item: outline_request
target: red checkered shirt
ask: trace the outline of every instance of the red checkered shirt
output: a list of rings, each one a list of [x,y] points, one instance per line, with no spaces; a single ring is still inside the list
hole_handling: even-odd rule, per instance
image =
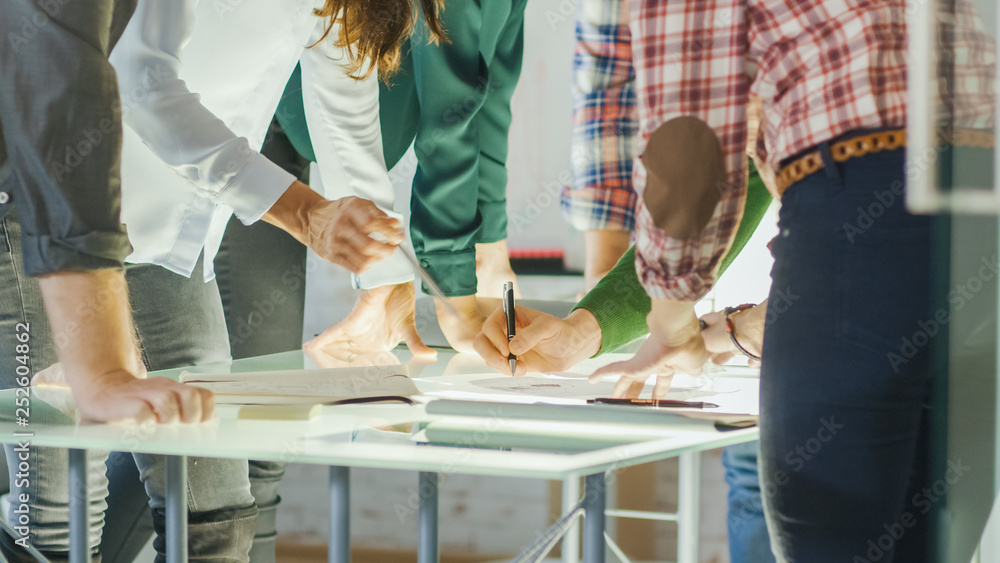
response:
[[[637,271],[651,298],[696,301],[711,288],[720,259],[726,254],[740,221],[745,195],[747,106],[750,95],[762,98],[766,123],[763,139],[767,160],[774,168],[785,158],[852,130],[904,127],[906,120],[906,0],[629,0],[640,123],[640,154],[654,131],[663,123],[678,116],[696,116],[715,130],[724,152],[729,184],[701,236],[691,240],[672,239],[657,227],[640,197],[637,219]],[[957,124],[992,128],[993,80],[995,76],[995,43],[981,28],[970,5],[960,0],[948,24],[952,31],[941,34],[953,43],[955,71],[958,105],[969,112],[953,111]],[[635,187],[640,194],[645,189],[645,169],[637,165]]]

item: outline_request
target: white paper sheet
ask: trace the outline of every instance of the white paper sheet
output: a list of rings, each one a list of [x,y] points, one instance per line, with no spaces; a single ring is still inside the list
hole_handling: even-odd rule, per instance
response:
[[[522,403],[583,404],[589,399],[611,396],[617,376],[610,376],[595,384],[588,382],[586,374],[565,373],[537,374],[521,377],[512,377],[495,374],[468,374],[414,379],[425,397]],[[681,374],[676,375],[667,397],[671,400],[702,401],[719,404],[719,412],[755,414],[759,412],[759,399],[758,380],[744,376],[726,377],[724,372],[712,377],[694,377]],[[641,396],[645,398],[651,397],[654,380],[650,379],[646,384]]]

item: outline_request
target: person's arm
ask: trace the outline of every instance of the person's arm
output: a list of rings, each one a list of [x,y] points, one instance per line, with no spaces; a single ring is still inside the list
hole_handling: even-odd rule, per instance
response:
[[[372,201],[382,212],[402,223],[403,215],[394,212],[395,194],[384,160],[379,112],[378,72],[374,72],[361,80],[350,77],[342,63],[346,58],[345,49],[336,45],[334,39],[339,36],[339,22],[321,42],[329,23],[326,18],[317,18],[316,27],[308,43],[312,47],[304,49],[301,58],[301,80],[300,87],[311,146],[316,158],[323,191],[329,200],[352,196]],[[375,265],[359,277],[359,288],[368,289],[411,282],[414,278],[412,267],[403,254],[398,252]]]
[[[131,249],[121,220],[119,164],[122,128],[114,109],[118,94],[116,75],[107,58],[106,46],[113,42],[104,13],[90,3],[70,3],[47,15],[49,25],[41,26],[34,40],[46,45],[45,50],[16,47],[0,49],[0,79],[18,86],[0,89],[0,168],[17,174],[17,179],[0,178],[0,216],[15,205],[23,234],[21,247],[25,273],[38,279],[57,349],[83,419],[103,422],[123,419],[198,422],[214,415],[212,394],[165,379],[140,380],[124,277],[121,270]],[[4,17],[0,19],[0,36],[18,32],[13,27],[40,13],[31,2],[6,3]],[[52,68],[67,71],[53,82]],[[5,72],[16,70],[17,79]]]
[[[759,358],[761,357],[765,324],[767,313],[768,299],[759,304],[746,310],[733,312],[729,317],[733,323],[735,340],[748,352]],[[713,354],[712,361],[718,364],[723,364],[731,358],[744,353],[734,343],[734,337],[730,335],[725,322],[726,316],[724,311],[716,311],[703,316],[701,320],[705,322],[706,327],[702,334],[708,351]]]
[[[164,423],[179,421],[192,423],[208,420],[214,416],[214,399],[210,391],[159,377],[147,379],[139,379],[140,370],[124,275],[119,270],[95,270],[91,271],[66,271],[44,275],[38,280],[52,328],[54,340],[67,382],[72,390],[79,414],[84,421],[111,422],[131,419],[139,422],[152,419]],[[90,300],[95,306],[84,306]]]
[[[483,64],[479,46],[482,26],[492,3],[460,2],[452,4],[441,13],[449,42],[436,45],[427,44],[429,32],[426,25],[419,22],[409,44],[413,75],[393,77],[394,83],[413,79],[419,102],[419,124],[414,143],[418,166],[412,189],[410,231],[415,253],[421,264],[448,297],[469,297],[477,293],[475,244],[480,227],[478,197],[480,177],[480,131],[475,115],[493,85]]]
[[[38,276],[68,269],[120,268],[131,249],[121,218],[119,160],[122,132],[120,119],[114,111],[119,94],[115,72],[107,59],[109,36],[107,14],[89,4],[67,4],[49,16],[50,24],[37,27],[29,45],[20,28],[23,22],[44,14],[32,2],[6,2],[0,20],[0,35],[13,41],[0,50],[0,158],[0,219],[14,207],[23,231],[22,250],[26,275]]]
[[[746,68],[745,4],[734,0],[713,0],[705,2],[662,2],[639,0],[632,7],[640,28],[631,30],[645,40],[643,55],[635,58],[638,81],[648,85],[652,99],[640,124],[643,144],[644,182],[635,183],[640,196],[636,232],[636,265],[641,283],[653,300],[649,317],[650,336],[633,359],[608,365],[592,374],[593,380],[609,374],[622,374],[614,396],[633,396],[650,373],[658,373],[657,396],[665,394],[674,372],[699,373],[708,358],[693,306],[713,286],[719,262],[732,244],[745,199],[747,115],[749,80]],[[654,52],[669,52],[671,57],[645,56]],[[706,49],[706,45],[726,47]]]
[[[370,202],[355,198],[329,202],[253,149],[246,138],[238,136],[201,103],[199,95],[191,91],[181,77],[183,47],[190,41],[194,29],[196,0],[141,2],[110,60],[118,71],[123,97],[123,114],[125,122],[160,159],[186,179],[198,194],[214,202],[228,205],[245,225],[263,219],[285,230],[326,259],[356,272],[363,271],[390,254],[403,237],[398,222],[387,217]],[[374,240],[368,235],[380,232],[388,244]]]
[[[661,49],[671,57],[636,56],[636,73],[651,89],[665,93],[642,123],[645,181],[635,183],[640,196],[637,220],[637,266],[641,282],[652,299],[693,304],[712,288],[720,261],[731,245],[741,217],[746,193],[746,147],[749,86],[745,57],[747,43],[743,24],[745,4],[734,0],[671,2],[665,5],[654,0],[640,0],[634,9],[643,25],[657,30],[646,34],[648,52]],[[705,45],[726,45],[726,49],[705,49]],[[671,170],[663,170],[667,158],[675,165]],[[703,144],[717,149],[702,152]],[[673,138],[662,134],[677,133]]]
[[[650,313],[651,301],[639,280],[635,266],[635,247],[632,247],[622,258],[613,270],[578,303],[574,309],[585,309],[592,313],[600,326],[603,335],[599,354],[615,350],[633,340],[646,335],[649,330],[646,324],[646,316]],[[772,200],[767,188],[751,162],[746,202],[732,246],[720,262],[718,275],[721,277],[749,241],[770,206]]]
[[[489,365],[503,372],[508,372],[507,355],[509,351],[519,356],[517,375],[541,371],[564,371],[588,358],[612,351],[649,333],[647,318],[651,310],[651,301],[639,281],[634,264],[634,246],[622,258],[613,270],[579,302],[569,316],[564,319],[522,307],[517,308],[517,334],[508,347],[504,312],[496,311],[488,319],[473,346]],[[751,173],[747,202],[734,243],[720,265],[720,277],[730,265],[752,236],[771,203],[771,196],[751,165]]]
[[[199,94],[191,91],[181,76],[183,66],[182,51],[192,38],[195,26],[197,0],[140,1],[131,21],[110,58],[118,74],[122,97],[123,120],[163,162],[189,181],[189,185],[203,197],[229,206],[244,224],[250,224],[260,219],[293,182],[295,178],[254,150],[246,138],[237,136],[222,120],[202,104]]]

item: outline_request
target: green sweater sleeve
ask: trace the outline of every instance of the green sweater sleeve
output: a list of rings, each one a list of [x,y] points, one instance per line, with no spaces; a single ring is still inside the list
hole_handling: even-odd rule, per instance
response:
[[[602,331],[602,343],[598,355],[612,351],[648,333],[646,318],[651,309],[651,301],[641,284],[635,269],[635,248],[633,245],[612,270],[578,303],[574,309],[586,309],[595,316]],[[724,273],[752,236],[771,203],[771,197],[751,160],[749,172],[748,191],[743,215],[732,246],[720,264],[719,277]]]

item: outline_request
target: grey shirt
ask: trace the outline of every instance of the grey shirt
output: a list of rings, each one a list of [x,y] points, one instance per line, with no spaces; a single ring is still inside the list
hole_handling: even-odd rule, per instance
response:
[[[23,233],[22,251],[27,275],[37,276],[64,270],[85,270],[122,267],[131,249],[121,217],[120,184],[120,160],[122,129],[117,79],[107,57],[134,9],[134,0],[95,0],[89,2],[0,0],[0,37],[5,38],[0,50],[0,219],[15,205]]]

